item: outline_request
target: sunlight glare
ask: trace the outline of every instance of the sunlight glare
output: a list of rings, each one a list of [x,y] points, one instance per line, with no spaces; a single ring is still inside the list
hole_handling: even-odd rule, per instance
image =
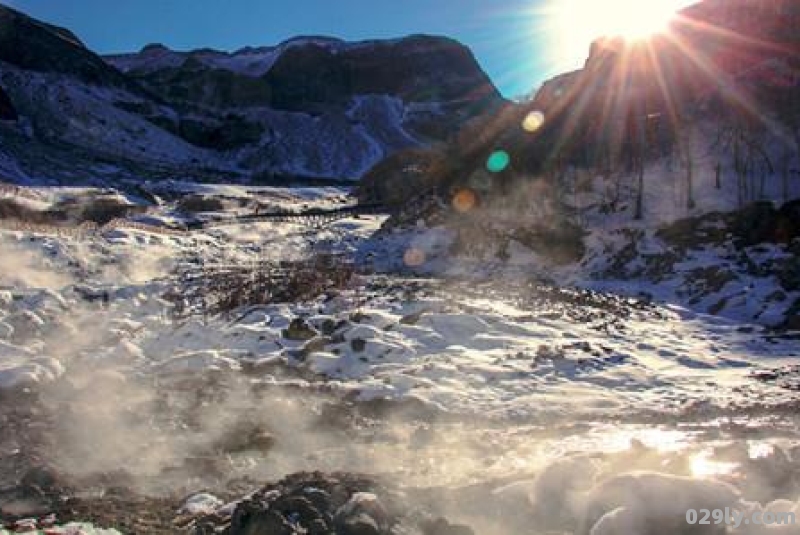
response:
[[[675,2],[664,0],[651,0],[646,2],[639,0],[607,0],[603,2],[597,2],[593,0],[562,0],[564,13],[569,19],[566,24],[575,25],[575,30],[582,29],[588,34],[595,37],[613,37],[617,36],[629,39],[639,39],[648,37],[661,31],[665,30],[675,12]]]
[[[602,37],[621,37],[631,41],[643,39],[666,30],[678,10],[690,4],[692,0],[608,0],[604,2],[593,0],[552,0],[545,11],[548,22],[548,30],[551,34],[553,48],[551,60],[554,64],[564,67],[575,64],[577,58],[587,58],[590,44],[595,40]]]
[[[726,475],[730,475],[740,466],[736,463],[716,461],[711,458],[709,452],[704,452],[694,456],[691,461],[690,467],[692,475],[696,477],[708,477]]]

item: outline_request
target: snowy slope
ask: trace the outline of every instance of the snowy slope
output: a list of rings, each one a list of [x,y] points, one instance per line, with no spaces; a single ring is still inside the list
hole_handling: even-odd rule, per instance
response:
[[[490,278],[434,279],[395,273],[357,275],[347,286],[312,299],[240,308],[224,316],[173,317],[167,295],[177,287],[170,274],[176,265],[252,265],[265,259],[288,260],[312,250],[354,254],[367,270],[409,259],[408,243],[435,256],[434,232],[420,226],[411,242],[405,232],[374,236],[384,217],[360,217],[321,228],[261,223],[181,235],[157,234],[122,228],[85,238],[2,231],[0,239],[0,395],[17,395],[21,387],[40,393],[47,407],[68,408],[52,431],[56,447],[44,452],[48,461],[79,482],[129,466],[133,488],[144,493],[177,488],[183,502],[228,519],[238,504],[210,496],[230,481],[274,481],[292,472],[314,470],[380,473],[407,487],[442,514],[473,526],[477,533],[536,533],[576,533],[588,525],[615,535],[631,535],[615,527],[650,521],[686,521],[681,508],[706,504],[760,509],[781,498],[770,507],[796,509],[795,487],[776,476],[797,468],[796,404],[798,341],[749,323],[701,314],[679,305],[650,304],[634,299],[531,282],[486,264]],[[164,192],[201,193],[238,205],[247,199],[281,207],[340,205],[343,191],[161,183]],[[237,426],[264,421],[272,434],[269,450],[219,454],[219,440],[238,441]],[[36,193],[51,201],[78,191],[43,188]],[[195,416],[187,424],[171,425],[185,403]],[[148,214],[156,220],[174,217],[169,203]],[[740,527],[730,533],[746,535],[771,534]],[[614,508],[601,499],[616,488]],[[652,499],[645,504],[633,498],[644,492]],[[206,466],[223,466],[222,479]]]
[[[174,329],[165,322],[166,305],[159,295],[167,289],[160,277],[189,249],[219,263],[224,257],[246,262],[249,255],[285,258],[318,241],[351,250],[381,223],[374,220],[353,224],[347,221],[312,236],[292,227],[244,227],[189,238],[154,236],[117,230],[105,242],[74,243],[52,238],[21,240],[21,236],[4,235],[3,246],[18,265],[4,270],[3,282],[7,289],[4,299],[4,381],[7,386],[26,380],[53,380],[72,357],[62,353],[70,345],[39,338],[44,332],[80,332],[83,308],[71,280],[108,292],[111,298],[104,322],[112,332],[115,325],[134,322],[137,334],[134,338],[99,340],[93,345],[92,356],[126,363],[149,373],[181,373],[205,366],[237,367],[247,360],[276,359],[327,377],[332,386],[357,393],[360,399],[412,397],[442,410],[502,416],[548,417],[566,413],[592,415],[636,405],[638,411],[679,410],[690,400],[722,408],[748,406],[751,400],[735,393],[755,368],[778,365],[783,358],[800,356],[794,342],[765,341],[760,329],[742,331],[740,323],[696,314],[680,307],[638,306],[623,299],[530,287],[530,300],[512,301],[513,288],[506,297],[502,283],[479,290],[457,284],[440,288],[434,284],[420,296],[404,300],[394,293],[392,280],[364,280],[359,311],[365,319],[351,320],[356,292],[325,302],[279,304],[255,310],[238,324],[215,319],[213,328],[193,320]],[[342,324],[315,353],[300,358],[302,343],[284,339],[281,333],[295,317],[307,317],[313,327],[327,323]],[[749,383],[749,389],[758,388],[758,400],[781,403],[791,398],[783,389]],[[585,300],[585,308],[572,310],[568,304],[573,299]],[[237,245],[244,238],[250,243],[245,249]],[[711,381],[716,390],[703,393]],[[62,271],[69,262],[76,267]]]

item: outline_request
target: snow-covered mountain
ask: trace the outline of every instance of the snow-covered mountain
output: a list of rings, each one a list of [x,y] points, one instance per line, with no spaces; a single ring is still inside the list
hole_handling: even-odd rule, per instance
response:
[[[247,48],[231,53],[208,50],[177,52],[157,44],[136,53],[101,58],[88,49],[72,34],[0,5],[0,160],[15,163],[4,167],[4,179],[18,182],[105,183],[165,176],[186,179],[282,182],[309,178],[347,180],[359,179],[372,165],[400,149],[426,146],[446,139],[465,120],[503,101],[468,49],[451,39],[418,35],[394,40],[351,43],[324,37],[300,37],[273,47]]]

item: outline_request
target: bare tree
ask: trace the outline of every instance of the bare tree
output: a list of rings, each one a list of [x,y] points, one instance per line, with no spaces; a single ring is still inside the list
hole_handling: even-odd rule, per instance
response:
[[[634,163],[637,175],[637,185],[635,207],[634,220],[643,220],[644,202],[644,187],[645,169],[647,150],[647,137],[646,132],[647,122],[646,107],[642,101],[635,108],[637,112],[634,121],[636,132],[636,140],[634,154]]]
[[[724,154],[730,154],[734,171],[737,179],[737,198],[740,206],[765,194],[765,175],[774,173],[774,167],[770,157],[765,148],[763,129],[741,117],[742,116],[730,116],[721,125],[716,144]],[[758,189],[755,182],[757,176],[759,180]]]
[[[684,116],[677,117],[677,136],[679,157],[684,168],[685,173],[686,207],[689,211],[696,207],[696,203],[694,195],[694,152],[693,154],[694,127],[693,123]]]

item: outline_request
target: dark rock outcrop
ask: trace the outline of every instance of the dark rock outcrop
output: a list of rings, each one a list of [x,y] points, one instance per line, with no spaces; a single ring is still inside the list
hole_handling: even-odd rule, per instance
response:
[[[390,535],[394,533],[421,533],[425,535],[474,535],[474,531],[467,526],[454,524],[443,518],[432,516],[430,512],[410,502],[410,495],[388,484],[380,483],[370,477],[347,473],[328,474],[314,472],[293,474],[254,493],[240,502],[228,519],[214,514],[198,520],[192,533],[198,535],[221,533],[228,535],[292,535],[298,533],[307,533],[311,535]]]
[[[219,107],[266,106],[281,110],[315,113],[346,105],[354,95],[393,95],[406,102],[457,102],[460,109],[473,114],[488,104],[500,101],[501,97],[468,48],[453,40],[441,37],[418,35],[392,41],[373,41],[350,43],[329,38],[297,38],[272,48],[244,49],[232,54],[208,50],[176,52],[160,45],[150,45],[137,54],[110,56],[106,58],[169,102]],[[248,67],[248,61],[256,65],[263,63],[260,68]]]
[[[0,5],[0,60],[22,69],[50,73],[58,73],[76,77],[84,81],[99,85],[112,85],[138,91],[138,86],[84,46],[78,37],[69,30],[41,22],[10,8]]]
[[[272,48],[246,49],[230,54],[211,50],[176,52],[161,45],[150,45],[137,54],[109,56],[106,60],[122,69],[148,89],[176,107],[195,110],[199,107],[217,109],[267,108],[316,116],[333,114],[344,115],[356,97],[366,95],[388,96],[406,103],[428,103],[438,106],[439,112],[409,114],[403,125],[423,140],[444,140],[451,136],[463,121],[502,102],[500,95],[468,49],[457,42],[447,38],[419,35],[397,40],[350,43],[329,38],[297,38]],[[252,125],[224,121],[219,128],[195,132],[198,126],[196,121],[180,127],[179,135],[195,145],[216,148],[231,148],[254,142],[256,128]]]
[[[18,113],[13,104],[10,98],[6,92],[0,86],[0,120],[9,121],[16,121],[18,118]]]
[[[737,210],[726,213],[711,213],[701,216],[679,220],[658,230],[655,234],[673,247],[683,250],[702,247],[706,245],[720,245],[730,238],[738,248],[750,247],[762,244],[790,244],[800,237],[800,218],[800,200],[793,200],[776,209],[772,202],[756,202]]]
[[[383,94],[396,96],[407,102],[441,102],[462,101],[479,107],[486,101],[499,99],[498,93],[488,78],[478,67],[475,59],[466,47],[450,39],[428,36],[414,36],[392,42],[376,42],[369,46],[357,46],[340,49],[312,44],[292,47],[281,55],[265,77],[273,89],[272,102],[277,109],[304,110],[308,105],[345,103],[353,94]],[[315,73],[312,78],[307,75],[311,72]]]

